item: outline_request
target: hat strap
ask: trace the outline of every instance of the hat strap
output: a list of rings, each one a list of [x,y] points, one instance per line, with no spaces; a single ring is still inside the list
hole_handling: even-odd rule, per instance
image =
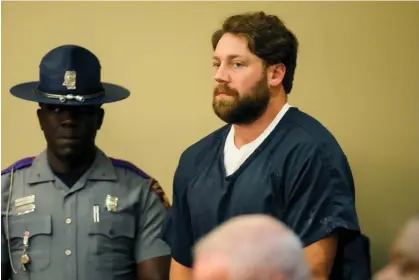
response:
[[[86,99],[90,99],[100,97],[105,95],[105,93],[104,91],[100,91],[94,94],[88,95],[78,95],[68,94],[64,95],[60,94],[55,94],[47,93],[37,90],[36,91],[41,94],[48,98],[56,99],[60,99],[58,100],[63,103],[69,100],[75,100],[80,102],[84,102]]]

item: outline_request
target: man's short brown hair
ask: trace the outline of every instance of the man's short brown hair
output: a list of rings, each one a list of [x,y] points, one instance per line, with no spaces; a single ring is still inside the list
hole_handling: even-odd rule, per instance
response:
[[[298,48],[298,41],[296,37],[284,24],[276,15],[268,15],[263,12],[255,12],[235,15],[228,17],[224,22],[221,29],[214,32],[211,39],[214,51],[221,37],[226,33],[230,33],[247,38],[249,50],[262,59],[266,65],[272,65],[280,63],[284,64],[286,68],[286,72],[283,81],[284,90],[287,94],[291,92],[296,64]]]

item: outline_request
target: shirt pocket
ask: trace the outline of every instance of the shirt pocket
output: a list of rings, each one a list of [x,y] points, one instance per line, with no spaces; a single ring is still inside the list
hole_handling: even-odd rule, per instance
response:
[[[104,279],[110,279],[112,273],[116,273],[120,270],[125,269],[131,265],[135,264],[134,253],[135,248],[136,224],[135,218],[132,214],[115,212],[101,211],[99,222],[91,222],[89,230],[89,254],[88,258],[90,267],[90,272],[103,275]]]
[[[40,215],[33,213],[20,216],[10,216],[9,218],[8,225],[9,241],[10,246],[11,260],[15,269],[18,273],[13,275],[13,279],[26,279],[25,277],[19,278],[23,274],[31,274],[45,269],[50,263],[52,224],[52,220],[50,215]],[[26,231],[29,231],[28,247],[28,251],[27,253],[30,258],[30,262],[26,266],[27,272],[22,271],[21,258],[24,251],[23,237]],[[3,219],[6,226],[7,219]]]

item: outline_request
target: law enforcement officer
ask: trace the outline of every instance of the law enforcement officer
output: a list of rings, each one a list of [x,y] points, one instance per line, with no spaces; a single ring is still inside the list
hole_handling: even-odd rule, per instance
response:
[[[316,119],[288,103],[288,96],[292,89],[297,60],[298,42],[296,37],[277,16],[257,12],[230,16],[212,36],[214,81],[213,108],[217,116],[227,124],[193,144],[182,153],[174,178],[173,205],[171,209],[171,222],[165,223],[164,238],[170,242],[172,255],[171,280],[189,280],[193,261],[191,249],[197,240],[226,220],[243,214],[258,213],[269,214],[282,221],[296,233],[302,241],[313,279],[369,279],[369,271],[363,263],[345,259],[351,255],[361,260],[368,260],[368,252],[344,255],[350,251],[347,246],[354,240],[362,240],[355,203],[354,184],[350,167],[346,157],[335,137]]]
[[[41,60],[39,81],[20,84],[10,88],[14,96],[39,103],[37,114],[41,128],[46,138],[47,149],[35,157],[29,157],[18,161],[2,172],[2,277],[13,279],[107,280],[160,280],[167,279],[170,262],[170,251],[166,243],[158,238],[161,226],[169,206],[163,191],[156,180],[129,162],[109,157],[95,145],[95,137],[103,122],[104,112],[100,105],[125,99],[130,95],[129,90],[114,84],[101,82],[101,67],[98,58],[90,51],[80,46],[66,45],[52,49]]]

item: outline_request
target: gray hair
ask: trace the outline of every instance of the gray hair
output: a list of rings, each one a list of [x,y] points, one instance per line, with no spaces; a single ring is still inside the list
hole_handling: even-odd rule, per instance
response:
[[[305,280],[309,279],[309,271],[304,258],[303,247],[301,242],[295,234],[281,222],[271,217],[263,215],[256,214],[254,215],[245,215],[233,218],[215,229],[198,242],[194,248],[194,255],[196,259],[202,256],[215,254],[223,256],[227,263],[223,264],[229,269],[230,280],[245,280],[254,278],[261,279],[270,279],[275,275],[281,275],[290,280]]]

